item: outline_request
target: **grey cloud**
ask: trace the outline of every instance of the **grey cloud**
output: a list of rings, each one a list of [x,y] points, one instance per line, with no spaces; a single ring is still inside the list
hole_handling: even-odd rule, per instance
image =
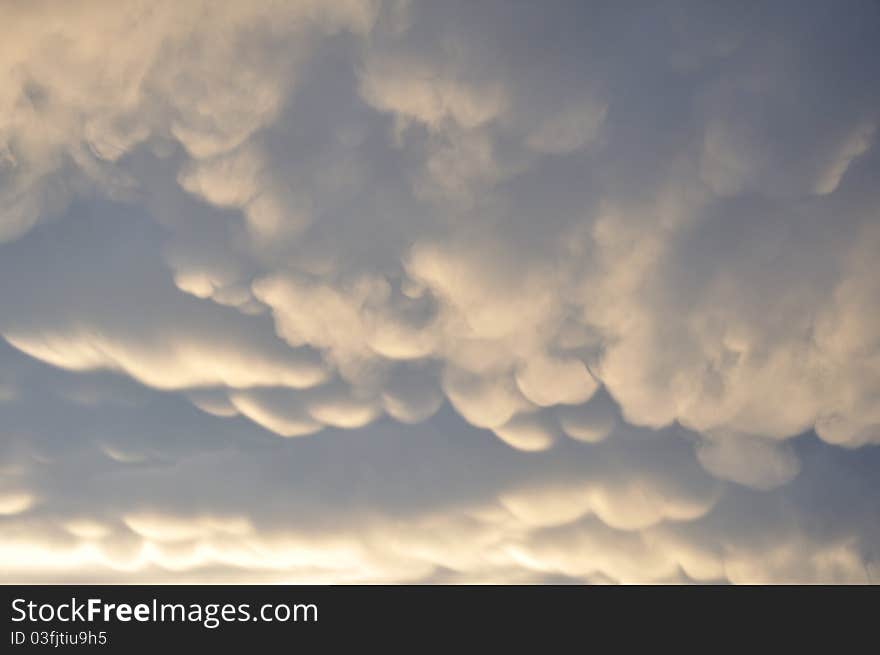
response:
[[[135,3],[5,4],[12,28],[0,48],[0,436],[3,446],[0,533],[15,579],[166,579],[175,572],[189,579],[410,580],[758,581],[863,581],[877,574],[875,452],[880,441],[880,302],[878,198],[876,5],[782,2],[756,9],[677,2],[623,11],[613,3],[303,2],[216,7],[200,2],[158,3],[148,12]]]

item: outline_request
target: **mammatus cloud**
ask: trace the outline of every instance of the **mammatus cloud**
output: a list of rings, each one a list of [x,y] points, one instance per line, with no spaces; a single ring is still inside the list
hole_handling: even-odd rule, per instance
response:
[[[602,3],[494,4],[347,1],[216,4],[193,2],[0,3],[7,34],[0,42],[0,382],[0,546],[8,580],[585,581],[873,582],[878,574],[880,399],[880,197],[877,190],[877,7],[866,1],[843,12],[829,3],[778,5],[749,13],[682,3],[624,13]]]

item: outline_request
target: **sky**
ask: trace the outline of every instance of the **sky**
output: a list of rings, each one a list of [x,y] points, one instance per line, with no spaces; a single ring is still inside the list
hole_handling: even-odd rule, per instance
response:
[[[465,583],[880,583],[880,46],[880,5],[872,1],[750,3],[305,0],[278,2],[0,0],[0,578],[0,582]]]

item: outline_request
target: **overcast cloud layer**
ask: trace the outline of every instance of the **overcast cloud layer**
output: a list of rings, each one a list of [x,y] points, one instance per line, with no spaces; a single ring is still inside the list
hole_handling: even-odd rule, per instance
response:
[[[319,1],[0,1],[0,581],[471,582],[880,582],[880,134],[880,7],[874,2],[662,3]]]

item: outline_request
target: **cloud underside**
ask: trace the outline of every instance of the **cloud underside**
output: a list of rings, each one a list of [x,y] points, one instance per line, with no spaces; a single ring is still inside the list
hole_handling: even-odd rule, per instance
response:
[[[644,39],[629,13],[572,3],[545,7],[392,1],[245,3],[224,7],[197,2],[0,3],[7,27],[0,45],[0,552],[3,581],[119,581],[872,582],[880,575],[880,269],[877,51],[870,37],[880,18],[871,2],[841,12],[829,3],[745,12],[686,5],[639,10],[656,39]]]

